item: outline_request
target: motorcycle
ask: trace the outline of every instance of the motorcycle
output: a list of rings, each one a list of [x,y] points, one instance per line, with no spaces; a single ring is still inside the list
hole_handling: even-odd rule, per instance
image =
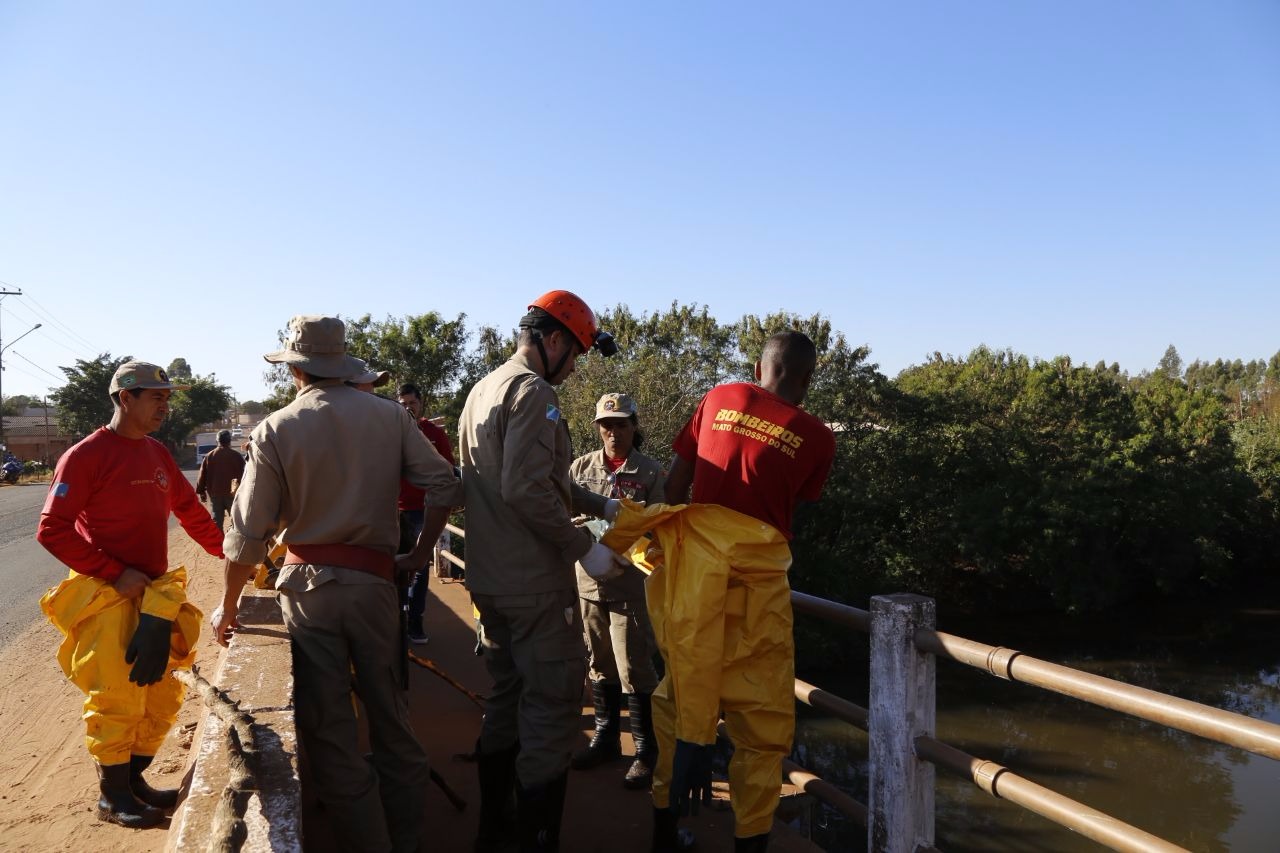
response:
[[[16,484],[23,470],[23,466],[21,462],[11,454],[8,454],[4,462],[0,467],[0,480],[9,484]]]

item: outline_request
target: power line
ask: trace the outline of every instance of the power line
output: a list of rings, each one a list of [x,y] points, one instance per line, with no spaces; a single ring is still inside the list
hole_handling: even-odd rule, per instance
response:
[[[65,377],[60,377],[16,351],[13,351],[12,354],[17,356],[48,375],[60,381],[65,381]]]
[[[62,340],[58,329],[44,326],[45,331],[52,334],[43,334],[42,338],[67,350],[79,358],[85,356],[80,348],[72,346]],[[20,303],[14,303],[9,309],[11,313],[31,323],[39,322],[45,318],[36,315],[14,310]],[[95,357],[99,353],[94,353]]]
[[[49,321],[96,352],[102,352],[103,350],[59,320],[33,296],[26,294],[31,304],[35,306]]]
[[[3,369],[7,372],[11,370],[16,371],[38,382],[47,382],[44,378],[34,374],[18,366],[16,366],[11,364]]]
[[[82,345],[90,348],[95,354],[103,352],[100,348],[60,320],[47,308],[29,293],[22,293],[28,303],[32,306],[31,310],[37,315],[37,319],[51,324],[70,337],[79,341]],[[16,287],[6,282],[0,281],[0,286]],[[77,349],[71,350],[78,353]]]

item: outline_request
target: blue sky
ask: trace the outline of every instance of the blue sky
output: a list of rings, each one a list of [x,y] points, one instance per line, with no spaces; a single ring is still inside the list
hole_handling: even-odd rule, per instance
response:
[[[595,305],[658,311],[674,302],[705,304],[722,321],[780,310],[824,314],[890,376],[936,351],[961,355],[981,344],[1081,362],[1116,361],[1132,373],[1153,366],[1171,342],[1185,359],[1265,358],[1280,350],[1280,10],[1277,2],[867,3],[436,4],[432,3],[41,3],[0,3],[0,280],[28,295],[0,300],[0,342],[42,321],[46,325],[4,352],[4,394],[38,394],[59,383],[57,366],[108,351],[166,363],[177,355],[231,386],[241,400],[264,396],[262,356],[292,313],[397,316],[433,310],[511,329],[531,297],[556,286],[573,290]]]

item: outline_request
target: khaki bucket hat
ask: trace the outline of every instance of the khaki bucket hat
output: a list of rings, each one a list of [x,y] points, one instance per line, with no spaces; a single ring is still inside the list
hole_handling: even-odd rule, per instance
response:
[[[362,361],[346,354],[345,324],[336,317],[320,315],[297,315],[290,319],[283,349],[263,356],[270,363],[296,365],[307,373],[320,378],[348,378],[355,374],[363,373],[368,368]]]
[[[361,371],[346,378],[346,383],[354,385],[369,384],[376,388],[387,384],[390,379],[390,372],[385,370],[376,371],[361,359],[357,359],[362,365]]]

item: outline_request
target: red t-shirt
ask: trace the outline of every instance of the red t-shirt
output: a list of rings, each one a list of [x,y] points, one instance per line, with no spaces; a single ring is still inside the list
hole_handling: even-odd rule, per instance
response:
[[[692,502],[717,504],[767,522],[790,539],[792,515],[797,502],[817,500],[833,463],[835,446],[833,433],[820,420],[755,384],[737,383],[718,386],[705,395],[694,414],[673,442],[673,452],[694,464]]]
[[[126,567],[138,569],[154,579],[169,570],[167,555],[169,512],[175,514],[186,531],[209,553],[222,558],[223,535],[166,448],[153,438],[128,439],[102,427],[64,453],[58,462],[37,530],[37,540],[52,554],[74,571],[114,582]]]
[[[418,426],[420,430],[441,456],[452,465],[456,465],[452,450],[451,443],[446,432],[426,418],[418,419]],[[425,503],[425,491],[414,486],[406,480],[402,479],[398,501],[398,511],[405,511],[423,510]]]

